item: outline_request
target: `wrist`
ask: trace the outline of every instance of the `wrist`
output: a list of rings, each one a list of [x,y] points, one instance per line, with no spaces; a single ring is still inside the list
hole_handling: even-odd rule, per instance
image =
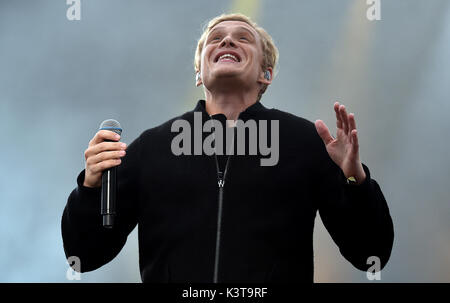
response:
[[[366,174],[363,168],[361,163],[359,163],[359,166],[356,172],[349,174],[345,174],[345,176],[347,180],[347,184],[354,184],[358,185],[362,184],[365,180],[366,178]]]
[[[96,188],[101,187],[101,178],[100,180],[96,180],[94,181],[90,179],[92,178],[86,177],[86,172],[84,178],[82,185],[85,187],[92,188]]]

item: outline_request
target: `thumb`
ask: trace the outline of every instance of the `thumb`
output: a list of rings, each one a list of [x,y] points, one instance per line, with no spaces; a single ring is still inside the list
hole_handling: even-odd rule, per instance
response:
[[[330,133],[328,128],[322,120],[316,120],[315,122],[315,126],[317,131],[319,135],[323,141],[326,146],[334,140]]]

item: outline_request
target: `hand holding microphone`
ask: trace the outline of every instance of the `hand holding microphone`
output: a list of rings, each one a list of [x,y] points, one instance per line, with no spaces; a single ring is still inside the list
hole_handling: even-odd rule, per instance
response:
[[[103,225],[106,227],[112,227],[115,213],[116,181],[116,168],[121,162],[121,158],[125,156],[126,144],[119,141],[121,132],[120,124],[114,120],[106,120],[101,124],[100,129],[90,141],[88,148],[84,151],[86,163],[85,172],[85,177],[83,185],[87,187],[102,187],[101,211],[103,216]]]

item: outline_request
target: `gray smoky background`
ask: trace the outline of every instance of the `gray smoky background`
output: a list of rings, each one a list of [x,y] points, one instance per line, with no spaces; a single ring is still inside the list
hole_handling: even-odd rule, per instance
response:
[[[395,228],[395,240],[390,261],[381,274],[381,282],[450,282],[450,159],[450,118],[450,0],[381,0],[381,21],[369,21],[366,16],[368,6],[365,0],[207,1],[81,0],[81,21],[69,21],[65,15],[69,6],[65,1],[43,0],[0,0],[0,129],[1,133],[0,164],[0,282],[70,282],[65,278],[68,267],[63,250],[60,226],[61,215],[69,194],[75,188],[77,175],[84,167],[84,151],[103,120],[110,118],[119,120],[124,130],[122,140],[129,144],[144,130],[158,125],[194,107],[198,99],[203,97],[202,89],[194,86],[195,76],[193,66],[194,51],[203,26],[211,18],[225,12],[241,12],[250,16],[271,34],[280,52],[278,74],[260,101],[267,107],[274,107],[311,120],[321,119],[335,132],[334,102],[339,101],[355,114],[359,134],[361,159],[370,169],[373,177],[380,185],[389,205]],[[318,216],[314,236],[315,282],[361,282],[374,283],[342,257]],[[114,260],[96,271],[81,275],[81,282],[139,282],[137,228],[130,235],[124,248]]]

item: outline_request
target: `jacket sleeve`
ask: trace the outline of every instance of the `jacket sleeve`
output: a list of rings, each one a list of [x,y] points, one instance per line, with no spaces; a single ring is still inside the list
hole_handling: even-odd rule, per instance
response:
[[[380,269],[384,268],[390,257],[394,236],[393,224],[386,200],[377,182],[371,178],[370,172],[367,166],[363,164],[363,168],[366,174],[366,178],[363,183],[356,185],[347,184],[346,179],[341,169],[333,162],[324,148],[325,154],[323,158],[321,174],[317,179],[319,185],[317,189],[318,208],[321,219],[343,256],[357,268],[366,272],[373,265],[372,261],[367,264],[369,257],[374,256],[380,258]]]
[[[103,227],[101,212],[101,188],[90,188],[83,186],[85,169],[78,175],[77,186],[70,194],[62,216],[61,227],[64,249],[66,257],[75,256],[80,259],[80,272],[92,271],[111,261],[120,251],[126,242],[127,237],[137,224],[137,207],[139,171],[138,167],[140,158],[139,151],[139,137],[128,146],[126,155],[122,158],[122,162],[117,168],[117,181],[116,214],[113,228],[109,229]]]

